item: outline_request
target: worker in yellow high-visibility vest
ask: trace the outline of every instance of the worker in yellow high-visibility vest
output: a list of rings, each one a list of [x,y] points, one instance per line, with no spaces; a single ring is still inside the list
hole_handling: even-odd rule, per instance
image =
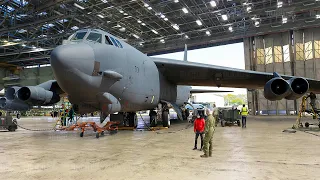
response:
[[[248,113],[248,111],[247,106],[246,108],[244,103],[243,106],[240,112],[241,112],[242,120],[242,128],[246,128],[246,120]]]

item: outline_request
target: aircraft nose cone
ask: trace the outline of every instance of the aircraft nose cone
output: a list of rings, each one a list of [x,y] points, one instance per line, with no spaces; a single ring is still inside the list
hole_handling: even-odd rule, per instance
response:
[[[94,63],[94,53],[93,48],[86,44],[71,44],[69,45],[62,45],[55,48],[51,53],[51,55],[50,62],[53,69],[60,72],[64,70],[77,69],[84,73],[88,74],[92,74]]]

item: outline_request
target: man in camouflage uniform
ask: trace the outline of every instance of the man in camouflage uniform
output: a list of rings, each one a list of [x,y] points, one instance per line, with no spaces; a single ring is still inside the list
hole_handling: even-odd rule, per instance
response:
[[[207,120],[205,124],[205,133],[203,149],[204,155],[199,156],[205,158],[206,158],[210,156],[211,158],[212,154],[212,144],[213,136],[215,129],[215,119],[209,109],[206,109],[207,119]]]

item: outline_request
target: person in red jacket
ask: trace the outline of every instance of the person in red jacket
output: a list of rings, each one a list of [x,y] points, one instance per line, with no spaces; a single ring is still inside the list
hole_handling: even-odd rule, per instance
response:
[[[196,150],[197,148],[197,140],[200,134],[201,140],[201,146],[200,151],[202,151],[203,143],[203,135],[205,127],[205,121],[203,117],[199,117],[201,116],[198,114],[196,120],[194,122],[194,126],[195,138],[195,142],[194,149],[192,150]]]

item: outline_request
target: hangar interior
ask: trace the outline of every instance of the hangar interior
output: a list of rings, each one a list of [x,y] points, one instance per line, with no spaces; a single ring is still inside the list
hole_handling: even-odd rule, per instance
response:
[[[320,24],[318,10],[320,6],[320,2],[313,0],[271,0],[267,1],[251,0],[169,0],[165,1],[159,0],[144,1],[140,0],[10,0],[0,1],[0,45],[1,76],[0,83],[2,87],[8,87],[14,85],[35,85],[50,79],[54,78],[49,65],[50,51],[77,30],[85,28],[95,28],[107,31],[126,41],[141,51],[149,55],[154,55],[182,51],[186,43],[189,50],[240,42],[244,43],[246,69],[269,72],[275,71],[290,75],[299,75],[318,79],[318,65],[320,37],[317,28]],[[293,101],[284,100],[273,102],[266,100],[263,96],[262,90],[248,91],[248,107],[258,114],[291,114],[297,112],[301,100]]]

